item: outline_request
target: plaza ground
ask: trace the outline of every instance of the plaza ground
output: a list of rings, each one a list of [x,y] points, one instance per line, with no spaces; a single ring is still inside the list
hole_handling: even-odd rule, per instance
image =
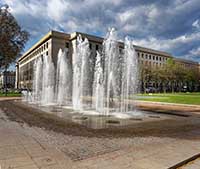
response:
[[[33,108],[29,108],[13,100],[13,98],[1,98],[0,105],[0,164],[2,169],[14,168],[15,169],[87,169],[147,169],[164,169],[172,167],[187,169],[199,169],[200,137],[200,107],[196,106],[190,107],[183,107],[183,111],[178,111],[180,106],[173,107],[172,113],[174,113],[173,118],[168,120],[154,122],[138,123],[132,126],[125,127],[95,130],[64,120],[52,114],[45,114]],[[142,109],[146,109],[155,108],[152,106],[162,106],[163,110],[167,110],[171,107],[167,105],[157,105],[148,103],[148,106],[144,107],[144,102],[137,102],[138,106]],[[181,162],[196,156],[198,157],[185,164]],[[157,107],[158,114],[161,113]],[[184,116],[179,116],[180,113]]]

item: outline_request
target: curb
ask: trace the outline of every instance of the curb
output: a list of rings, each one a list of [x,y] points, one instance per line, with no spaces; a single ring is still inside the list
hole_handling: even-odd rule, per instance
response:
[[[200,158],[200,153],[198,154],[197,154],[179,163],[167,169],[179,169],[177,168],[182,167],[190,162],[191,162],[197,159],[198,158]]]
[[[194,108],[200,108],[200,106],[198,105],[184,104],[173,103],[159,102],[145,101],[140,101],[136,100],[135,103],[137,104],[141,103],[145,103],[149,104],[147,103],[151,104],[164,105],[176,106],[189,107],[194,107],[192,108],[196,107]]]

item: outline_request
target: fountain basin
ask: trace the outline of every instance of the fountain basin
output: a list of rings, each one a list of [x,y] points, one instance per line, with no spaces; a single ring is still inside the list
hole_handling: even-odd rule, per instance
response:
[[[93,110],[76,111],[72,111],[71,107],[63,107],[62,110],[63,117],[65,118],[81,125],[87,126],[88,128],[99,129],[114,127],[126,126],[131,125],[137,123],[141,123],[153,121],[157,121],[169,119],[172,117],[169,115],[162,114],[162,115],[151,112],[138,110],[136,111],[130,111],[126,113],[112,112],[108,114],[104,114],[97,112]]]

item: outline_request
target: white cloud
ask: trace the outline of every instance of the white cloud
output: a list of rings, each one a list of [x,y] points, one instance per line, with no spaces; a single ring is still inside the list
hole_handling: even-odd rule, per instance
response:
[[[200,27],[200,21],[198,20],[197,20],[193,22],[192,26],[199,29]]]
[[[62,21],[66,16],[67,18],[66,13],[71,10],[71,6],[69,2],[62,0],[50,0],[48,1],[47,2],[47,8],[46,6],[47,13],[50,18],[51,19],[57,22],[58,22]]]
[[[200,59],[200,47],[199,47],[195,49],[192,49],[190,52],[190,54],[191,54],[195,56],[198,56]]]
[[[188,35],[184,35],[171,39],[161,39],[154,37],[149,37],[146,39],[142,39],[134,40],[133,43],[137,45],[151,48],[159,50],[169,51],[172,52],[173,50],[183,46],[192,43],[199,41],[200,37],[200,32],[195,32]]]

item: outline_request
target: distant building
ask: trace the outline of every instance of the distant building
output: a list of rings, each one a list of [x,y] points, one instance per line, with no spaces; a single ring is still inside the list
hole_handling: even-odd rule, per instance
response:
[[[76,32],[69,34],[59,32],[55,31],[50,31],[24,54],[18,59],[16,66],[16,88],[25,88],[32,89],[33,71],[33,64],[35,59],[41,56],[47,55],[52,57],[52,58],[56,66],[58,52],[61,47],[61,49],[68,48],[69,53],[68,55],[72,61],[72,56],[73,50],[72,45],[76,40],[78,35],[82,35],[83,39],[86,36],[89,41],[90,45],[91,55],[95,57],[97,51],[102,49],[103,38],[90,35],[82,33]],[[138,46],[134,46],[138,56],[138,60],[140,65],[151,67],[159,67],[164,65],[169,58],[174,58],[171,54],[164,52]],[[195,67],[199,68],[199,64],[196,62],[186,60],[176,59],[176,61],[182,64],[187,67]],[[119,52],[121,52],[123,48],[124,44],[119,42]],[[155,86],[157,85],[159,84],[155,84]],[[148,86],[148,84],[145,85]]]
[[[199,64],[199,74],[200,72],[200,62]]]
[[[200,64],[197,62],[193,61],[179,58],[174,58],[175,63],[180,64],[183,68],[188,69],[196,69],[198,72],[198,69],[200,73],[200,68],[199,70]]]
[[[6,88],[4,87],[10,88],[14,88],[15,86],[15,74],[17,74],[13,71],[8,71],[4,72],[1,72],[0,75],[0,88]]]

